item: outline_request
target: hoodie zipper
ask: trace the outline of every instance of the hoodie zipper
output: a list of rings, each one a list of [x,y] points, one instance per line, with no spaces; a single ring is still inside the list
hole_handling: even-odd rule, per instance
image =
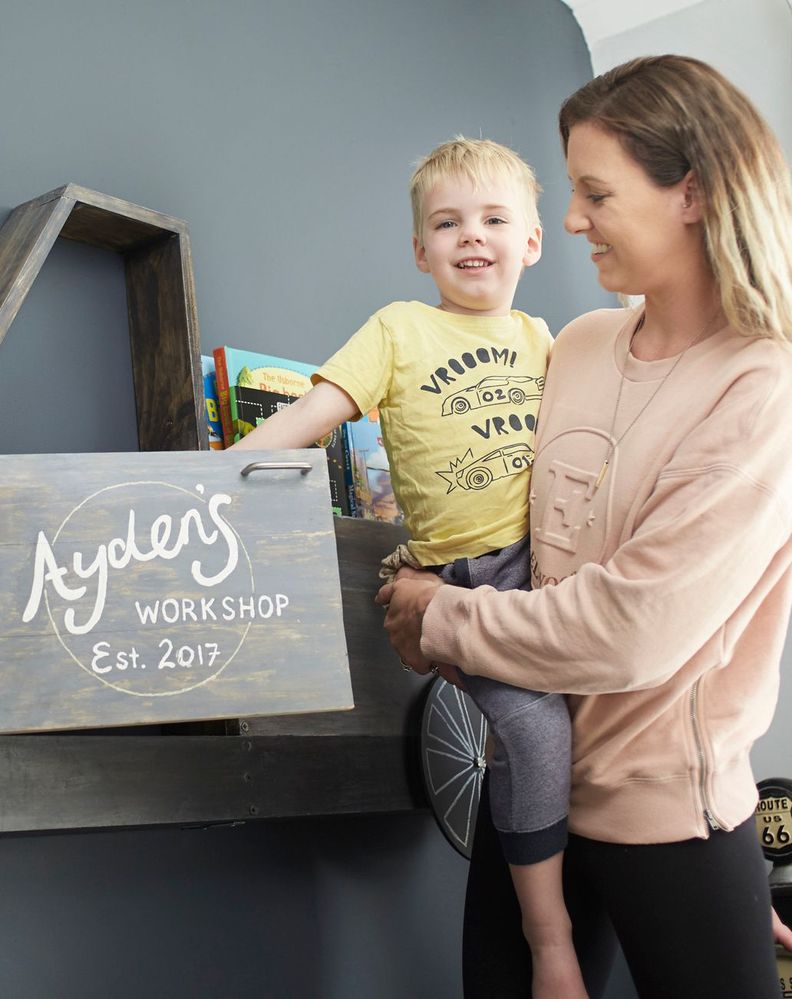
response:
[[[706,787],[706,759],[703,742],[703,737],[698,718],[698,689],[702,678],[698,679],[691,689],[691,719],[695,745],[699,766],[699,792],[703,814],[711,831],[718,831],[721,827],[709,804]]]

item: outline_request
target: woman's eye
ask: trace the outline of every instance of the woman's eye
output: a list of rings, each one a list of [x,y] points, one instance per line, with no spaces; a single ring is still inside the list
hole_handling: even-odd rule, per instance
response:
[[[587,195],[587,200],[595,204],[598,204],[604,201],[607,195],[599,194],[592,194]]]

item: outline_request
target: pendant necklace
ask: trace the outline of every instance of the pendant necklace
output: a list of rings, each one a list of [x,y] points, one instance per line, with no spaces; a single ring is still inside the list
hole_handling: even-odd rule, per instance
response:
[[[613,437],[625,380],[626,357],[622,370],[617,397],[610,428],[608,449],[602,466],[597,477],[594,487],[595,492],[599,489],[606,476],[610,463],[616,448],[623,440],[645,411],[676,368],[689,349],[699,342],[715,320],[715,316],[684,348],[677,356],[672,365],[650,396],[626,428],[614,442]],[[644,326],[645,316],[645,311],[639,319],[630,337],[627,354],[629,356],[635,337]]]

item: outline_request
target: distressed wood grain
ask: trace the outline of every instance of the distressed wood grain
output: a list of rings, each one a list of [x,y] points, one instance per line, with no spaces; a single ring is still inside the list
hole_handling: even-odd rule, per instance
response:
[[[199,334],[188,226],[182,220],[73,184],[68,184],[16,207],[0,229],[0,343],[8,330],[57,238],[64,238],[119,253],[124,257],[129,321],[140,446],[142,450],[208,449],[200,361]]]
[[[352,705],[325,455],[308,450],[283,452],[180,453],[77,455],[22,455],[5,457],[0,505],[0,732],[61,730],[344,709]],[[283,468],[241,476],[241,468],[256,459],[303,461],[311,466],[310,475]]]

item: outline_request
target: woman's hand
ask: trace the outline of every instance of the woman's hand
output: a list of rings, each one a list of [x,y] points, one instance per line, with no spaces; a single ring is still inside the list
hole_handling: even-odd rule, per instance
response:
[[[445,585],[434,573],[424,570],[415,570],[405,567],[397,573],[394,581],[381,587],[374,601],[387,609],[384,624],[390,641],[403,663],[422,675],[430,672],[433,664],[422,655],[420,645],[422,627],[425,611],[439,587]]]
[[[773,908],[772,911],[772,924],[774,940],[788,951],[792,951],[792,930],[783,923]]]

